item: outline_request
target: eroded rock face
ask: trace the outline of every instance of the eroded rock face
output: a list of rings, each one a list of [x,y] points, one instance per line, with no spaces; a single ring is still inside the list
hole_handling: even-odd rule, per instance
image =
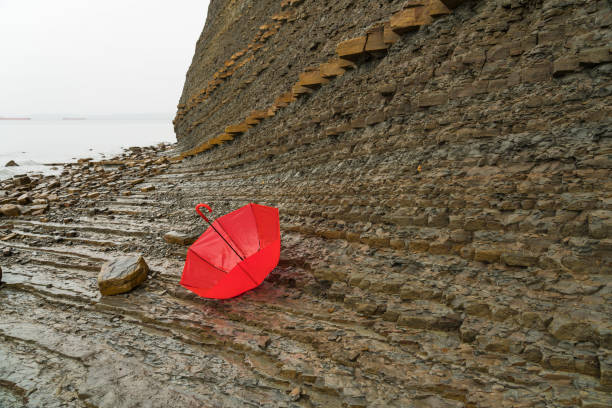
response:
[[[609,347],[611,245],[612,205],[609,192],[612,172],[610,133],[611,91],[596,84],[610,83],[612,55],[608,43],[611,10],[609,2],[547,1],[444,0],[375,2],[356,0],[283,2],[212,2],[209,19],[196,48],[174,123],[180,152],[172,159],[193,184],[179,192],[189,204],[207,194],[215,206],[231,211],[251,199],[280,207],[282,232],[299,234],[298,247],[305,249],[309,237],[321,240],[321,247],[313,252],[312,277],[326,287],[320,293],[365,317],[390,323],[403,333],[394,339],[402,344],[414,329],[437,334],[415,345],[427,351],[444,343],[438,333],[447,333],[458,342],[448,348],[466,353],[465,367],[479,367],[498,383],[486,381],[496,397],[481,399],[461,374],[452,378],[459,383],[438,388],[439,396],[407,396],[411,401],[368,395],[363,406],[455,406],[437,398],[465,386],[471,392],[458,406],[539,406],[546,397],[532,388],[533,398],[523,395],[513,403],[503,378],[521,382],[529,371],[552,383],[555,405],[595,405]],[[350,350],[355,372],[388,370]],[[597,379],[593,388],[577,386],[583,374]],[[505,360],[500,366],[479,360],[477,353]],[[438,362],[448,356],[440,350],[422,354]],[[566,388],[556,381],[569,372],[574,385]],[[333,241],[343,249],[325,256]],[[432,377],[416,375],[420,388]],[[401,370],[388,369],[390,377],[401,376]],[[393,334],[381,342],[392,345]],[[356,256],[357,247],[368,253]]]
[[[106,296],[119,294],[127,292],[133,289],[145,280],[149,271],[148,266],[142,256],[123,256],[105,263],[102,267],[98,277],[98,286],[102,295]]]

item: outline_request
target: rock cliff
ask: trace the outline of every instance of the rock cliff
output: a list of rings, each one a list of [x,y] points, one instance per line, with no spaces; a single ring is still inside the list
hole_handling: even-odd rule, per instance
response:
[[[561,0],[281,0],[213,0],[187,76],[174,124],[179,142],[174,148],[136,149],[129,155],[100,163],[81,162],[67,166],[60,177],[37,178],[19,177],[0,183],[0,204],[17,206],[18,214],[0,216],[1,265],[5,284],[0,289],[0,406],[358,407],[612,407],[612,103],[611,7],[609,1]],[[192,209],[197,202],[208,202],[216,216],[253,201],[281,209],[282,261],[259,288],[229,301],[204,300],[178,286],[186,245],[206,227]],[[105,261],[142,253],[151,269],[146,280],[131,293],[100,298],[96,277]]]
[[[280,207],[287,251],[308,252],[309,277],[317,295],[370,318],[373,326],[385,333],[377,352],[326,366],[325,373],[340,371],[351,381],[369,371],[405,387],[401,397],[382,393],[402,406],[421,405],[428,398],[442,398],[470,406],[536,406],[546,387],[557,405],[597,406],[598,393],[610,388],[612,225],[611,176],[611,13],[610,2],[513,0],[465,1],[214,1],[208,23],[197,46],[177,112],[175,127],[181,152],[179,168],[215,206],[230,210],[251,200]],[[475,385],[465,378],[474,370],[487,374],[486,385]],[[395,351],[412,349],[418,364],[393,355]],[[480,400],[480,386],[494,393],[500,402]],[[447,378],[448,386],[430,384],[430,375]],[[509,381],[513,390],[492,384],[497,381]],[[415,396],[426,387],[432,396]],[[359,395],[372,404],[377,396]],[[591,386],[578,386],[581,377]]]

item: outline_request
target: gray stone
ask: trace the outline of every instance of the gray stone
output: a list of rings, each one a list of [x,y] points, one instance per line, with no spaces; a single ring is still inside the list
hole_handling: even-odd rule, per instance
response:
[[[105,263],[102,267],[98,277],[98,286],[102,295],[106,296],[124,293],[129,291],[141,283],[146,279],[149,269],[147,264],[142,256],[123,256]]]
[[[517,252],[506,253],[501,255],[501,261],[506,264],[512,266],[520,266],[527,267],[531,266],[536,265],[538,261],[538,256],[521,251],[515,251]]]
[[[196,241],[199,236],[191,234],[187,234],[174,231],[170,231],[164,235],[164,240],[168,243],[183,245],[189,245]]]
[[[590,324],[584,321],[581,321],[574,316],[570,316],[566,314],[559,314],[554,317],[548,328],[549,332],[556,338],[560,340],[583,341],[590,341],[598,336],[597,335]]]
[[[49,206],[48,204],[38,204],[30,207],[30,208],[32,212],[37,211],[43,212],[48,210]]]
[[[22,186],[30,184],[33,181],[26,175],[21,175],[23,176],[18,176],[14,178],[14,184],[17,186]]]
[[[594,65],[610,61],[612,61],[612,57],[609,47],[600,47],[598,48],[594,48],[582,51],[578,56],[580,64],[590,65]]]

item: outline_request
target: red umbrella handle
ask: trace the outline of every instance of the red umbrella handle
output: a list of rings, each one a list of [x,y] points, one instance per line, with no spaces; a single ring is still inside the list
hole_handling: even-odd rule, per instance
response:
[[[205,208],[209,211],[207,212],[212,212],[212,210],[210,206],[206,204],[200,203],[201,204],[197,204],[195,208],[196,212],[208,223],[210,224],[210,222],[206,216],[200,211],[200,208],[204,207]]]

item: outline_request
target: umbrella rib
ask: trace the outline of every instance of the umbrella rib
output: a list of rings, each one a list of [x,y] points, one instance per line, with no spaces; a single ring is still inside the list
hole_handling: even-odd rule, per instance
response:
[[[223,232],[227,235],[228,239],[232,241],[235,247],[235,249],[232,245],[231,246],[227,240],[225,241],[240,258],[242,260],[244,260],[244,257],[238,254],[239,253],[235,250],[238,249],[243,255],[244,253],[244,252],[233,240],[229,233],[227,233],[227,232],[221,223],[220,219],[216,219]]]
[[[240,264],[242,263],[238,263],[237,265],[251,280],[255,285],[258,285],[257,281],[253,278],[249,272]]]
[[[226,274],[230,273],[228,272],[227,272],[222,269],[215,266],[211,263],[202,257],[194,251],[190,249],[188,250],[190,251],[203,261],[210,265],[212,267]],[[239,266],[242,271],[248,276],[255,285],[257,285],[257,283],[253,277],[245,270],[239,262],[236,266]]]
[[[238,253],[221,234],[214,227],[211,222],[211,226],[221,237],[241,260],[243,262],[244,262],[244,258],[238,254]],[[255,285],[257,285],[257,282],[252,276],[241,264],[242,263],[238,263],[237,266],[239,266],[242,271],[248,276]],[[226,234],[231,241],[231,237],[223,227],[219,219],[215,219],[220,227]],[[234,245],[235,245],[237,249],[244,253],[244,251],[238,247],[234,241]]]
[[[214,265],[210,262],[207,260],[203,258],[196,252],[190,248],[187,250],[190,251],[199,258],[203,261],[208,264],[215,269],[216,269],[226,274],[230,273]]]
[[[214,226],[213,223],[209,222],[206,218],[206,220],[208,223],[212,228],[223,240],[241,260],[243,262],[244,262],[244,258],[240,255],[238,253],[234,248],[223,236]],[[240,268],[249,278],[257,286],[257,282],[246,269],[242,267],[243,266],[239,263],[237,264]],[[230,235],[226,232],[221,223],[219,219],[215,220],[223,231],[227,234],[228,238],[232,239],[231,238]],[[241,249],[237,246],[236,244],[236,248]],[[241,252],[243,252],[242,249]]]
[[[261,250],[261,241],[259,235],[259,229],[257,226],[257,221],[255,221],[256,225],[257,234],[258,242],[258,251]],[[254,220],[256,220],[256,218],[255,213],[253,209],[253,203],[250,203],[249,206],[251,210],[253,217]]]
[[[207,222],[210,226],[223,240],[241,260],[242,261],[244,261],[244,259],[236,250],[214,226],[211,222],[206,219]],[[218,222],[219,226],[224,230],[222,225],[218,218],[214,221]],[[225,233],[230,237],[229,234]]]

